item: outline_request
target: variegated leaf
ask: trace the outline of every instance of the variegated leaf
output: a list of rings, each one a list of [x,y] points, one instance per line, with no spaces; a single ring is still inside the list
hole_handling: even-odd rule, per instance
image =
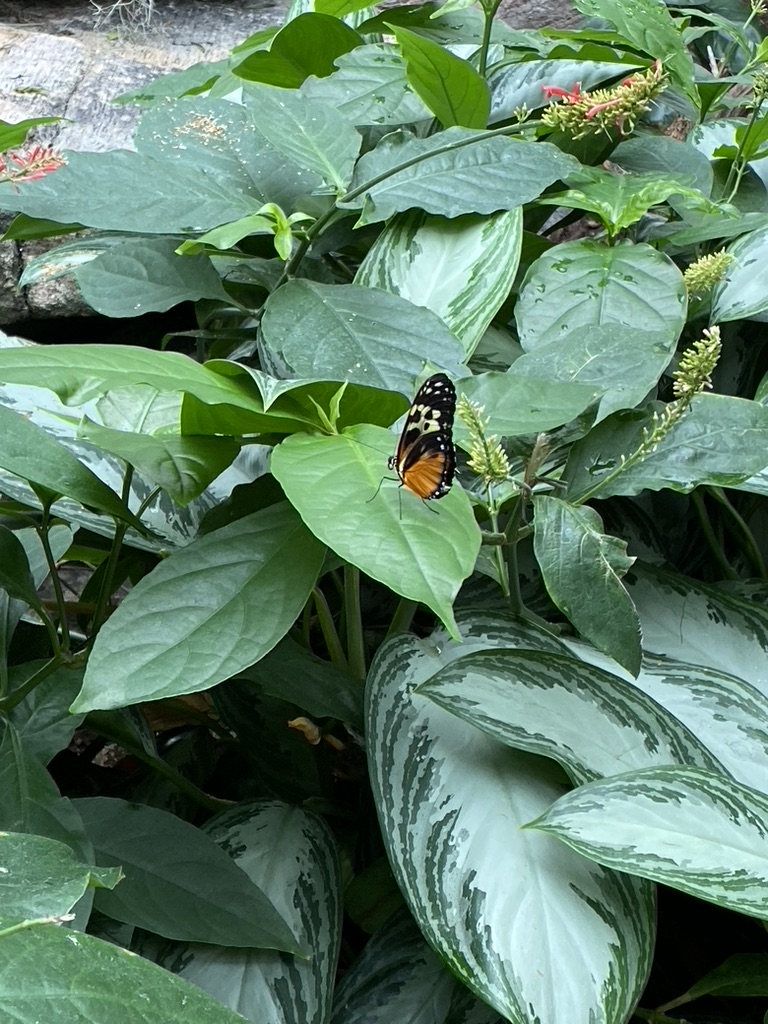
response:
[[[368,746],[372,786],[386,846],[396,878],[426,939],[450,968],[472,990],[514,1024],[586,1024],[595,1020],[623,1022],[632,1010],[643,987],[650,960],[654,929],[652,891],[642,882],[620,873],[599,871],[577,856],[562,857],[551,843],[530,841],[535,834],[519,828],[562,794],[563,780],[553,777],[551,762],[513,751],[412,692],[445,662],[435,644],[404,636],[393,639],[381,648],[370,671],[367,690]]]
[[[724,907],[764,919],[768,913],[768,797],[715,773],[685,765],[649,768],[589,784],[567,794],[532,823],[530,828],[559,837],[566,845],[601,864],[648,879],[658,881]]]
[[[159,943],[148,940],[140,951],[256,1024],[325,1024],[329,1015],[340,939],[341,907],[339,868],[334,841],[324,823],[313,814],[277,801],[265,800],[232,808],[209,822],[207,832],[226,849],[254,883],[268,892],[279,913],[289,922],[304,948],[312,951],[308,959],[264,950],[227,948],[201,944]]]
[[[357,284],[393,292],[438,314],[460,341],[468,359],[508,294],[518,267],[522,237],[522,207],[484,217],[471,214],[452,219],[428,215],[421,211],[412,211],[395,217],[379,236],[361,264],[355,279]]]
[[[629,682],[647,694],[686,727],[735,779],[768,795],[768,698],[758,690],[734,675],[665,657],[645,654],[640,674],[634,680],[619,665],[585,644],[568,638],[566,644],[577,656],[591,664],[596,665]]]
[[[768,609],[763,601],[755,601],[735,590],[710,585],[659,569],[635,565],[624,581],[640,616],[645,649],[650,652],[705,666],[738,676],[768,696]]]
[[[550,757],[561,763],[576,783],[617,774],[636,768],[674,763],[698,765],[715,771],[722,770],[716,759],[680,722],[632,684],[569,656],[529,650],[475,652],[450,664],[417,688],[418,693],[509,746]]]
[[[331,1024],[460,1024],[503,1024],[497,1013],[475,997],[443,966],[427,944],[407,911],[401,910],[394,913],[368,943],[361,954],[345,974],[335,993]]]

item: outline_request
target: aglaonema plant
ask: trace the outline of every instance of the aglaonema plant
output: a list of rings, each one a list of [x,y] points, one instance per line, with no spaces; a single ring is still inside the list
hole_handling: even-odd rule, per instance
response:
[[[767,314],[766,83],[756,6],[739,24],[710,9],[670,11],[648,0],[577,0],[589,28],[514,32],[495,20],[496,4],[371,9],[316,0],[219,61],[160,79],[125,100],[146,105],[130,151],[61,154],[20,149],[27,125],[8,137],[0,207],[21,212],[6,237],[73,236],[27,266],[23,284],[71,273],[94,310],[117,319],[195,302],[196,326],[165,339],[177,352],[140,345],[24,343],[7,337],[0,347],[0,591],[1,839],[10,873],[0,924],[0,1003],[19,1021],[155,1021],[338,1023],[421,1020],[520,1024],[654,1019],[696,998],[765,995],[768,876],[768,698],[764,515],[768,438],[760,329]],[[654,982],[655,882],[754,920],[754,949],[672,991]],[[454,382],[458,473],[444,497],[422,502],[387,467],[416,387],[437,372]],[[107,745],[121,771],[85,767],[73,781],[61,763],[80,744]],[[64,588],[74,566],[82,579],[74,598]]]

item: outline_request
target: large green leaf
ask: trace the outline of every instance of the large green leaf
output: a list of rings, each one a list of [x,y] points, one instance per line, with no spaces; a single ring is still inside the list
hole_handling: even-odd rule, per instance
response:
[[[47,764],[55,754],[67,747],[75,731],[82,723],[84,715],[72,715],[68,709],[81,687],[85,666],[61,666],[45,678],[8,712],[8,716],[27,752],[40,760],[42,764]],[[12,667],[9,672],[9,692],[16,690],[46,663],[35,661]]]
[[[111,429],[86,420],[80,431],[81,435],[103,449],[123,459],[138,470],[143,477],[162,489],[182,507],[201,494],[210,483],[232,463],[240,449],[239,444],[229,437],[159,436]]]
[[[324,550],[288,505],[283,502],[235,521],[174,553],[137,584],[100,631],[88,663],[83,688],[71,710],[76,711],[115,708],[141,701],[206,689],[254,663],[284,636],[300,612],[314,584],[324,557]]]
[[[676,342],[686,318],[686,292],[682,274],[671,260],[648,245],[625,243],[611,247],[595,241],[582,239],[553,246],[538,258],[528,270],[515,309],[515,317],[522,346],[528,351],[550,344],[576,328],[617,324],[659,335],[666,350]]]
[[[634,561],[627,553],[627,542],[605,533],[600,515],[589,507],[577,507],[550,495],[536,495],[534,499],[534,551],[546,589],[553,601],[583,636],[599,649],[613,658],[634,676],[639,672],[641,660],[641,633],[637,613],[621,579]],[[589,594],[589,602],[584,601],[584,594]]]
[[[750,319],[765,321],[768,316],[768,229],[762,228],[742,236],[726,247],[726,252],[735,260],[727,270],[724,278],[715,288],[712,295],[712,322],[724,322],[733,320]]]
[[[24,546],[14,531],[0,523],[0,587],[8,596],[37,609],[41,609],[41,602],[37,595],[37,587],[32,575]]]
[[[334,1011],[330,1024],[390,1024],[394,1021],[404,1024],[468,1024],[503,1024],[497,1013],[477,1000],[446,968],[428,946],[409,913],[402,909],[392,915],[367,943],[361,953],[342,977],[334,995]]]
[[[269,892],[283,918],[291,922],[304,949],[313,951],[307,960],[280,952],[175,943],[140,945],[139,952],[184,978],[255,1024],[324,1024],[328,1017],[341,935],[341,891],[337,852],[331,834],[322,821],[310,812],[278,802],[266,800],[237,806],[211,820],[204,830],[228,853],[253,884]]]
[[[419,96],[444,128],[456,126],[481,129],[486,127],[490,108],[490,95],[487,83],[470,63],[453,54],[447,49],[403,27],[392,26],[392,30],[406,63],[406,74],[408,83]]]
[[[768,889],[768,797],[721,775],[695,766],[651,767],[595,782],[568,793],[533,822],[531,827],[556,836],[573,849],[604,865],[660,882],[732,910],[758,917],[764,916]]]
[[[44,1021],[48,1024],[115,1024],[147,1024],[150,1020],[168,1024],[242,1024],[242,1018],[214,1001],[194,987],[132,953],[88,935],[48,925],[4,935],[0,941],[0,1002],[9,1020],[23,1024]],[[44,964],[44,984],[40,981]]]
[[[71,848],[60,842],[42,836],[2,831],[0,835],[0,858],[4,867],[0,877],[0,920],[9,925],[15,919],[22,921],[26,919],[65,915],[71,910],[90,885],[114,887],[121,878],[117,869],[98,869],[77,860]]]
[[[768,698],[768,612],[763,594],[756,602],[748,591],[742,593],[725,585],[717,587],[673,573],[635,564],[625,581],[640,616],[646,650],[741,677]]]
[[[654,133],[645,133],[631,137],[620,143],[611,153],[611,162],[619,164],[623,169],[637,173],[654,172],[662,176],[672,176],[684,181],[688,180],[692,186],[708,197],[712,189],[713,179],[712,165],[705,155],[692,144]]]
[[[502,436],[516,436],[550,430],[569,422],[587,409],[594,401],[598,393],[594,385],[534,379],[516,375],[514,367],[508,373],[490,372],[462,379],[457,386],[459,392],[482,407],[489,420],[489,431]],[[457,434],[460,440],[468,433],[461,423],[457,423]]]
[[[368,712],[367,742],[372,785],[387,850],[396,878],[425,937],[454,972],[473,991],[513,1024],[553,1024],[627,1020],[642,990],[652,954],[653,902],[650,887],[627,875],[599,870],[579,856],[567,855],[519,826],[542,812],[562,791],[562,781],[552,776],[551,761],[513,751],[412,691],[448,662],[461,657],[462,648],[398,636],[380,648],[370,672],[366,696]]]
[[[514,208],[536,198],[553,182],[573,171],[579,166],[573,159],[549,143],[524,142],[501,136],[488,137],[487,133],[455,127],[427,138],[418,139],[405,132],[388,134],[377,146],[358,161],[353,180],[353,189],[343,205],[362,210],[358,224],[375,223],[415,207],[430,213],[450,217],[471,213],[489,214]]]
[[[380,234],[361,263],[355,278],[356,284],[388,291],[435,311],[461,342],[466,358],[470,356],[509,293],[518,267],[522,237],[522,208],[487,216],[469,215],[449,220],[415,211],[395,217]]]
[[[598,418],[602,419],[619,409],[634,408],[654,386],[674,355],[675,341],[666,327],[652,331],[614,323],[602,325],[583,325],[524,354],[514,362],[512,375],[552,381],[572,381],[596,388],[601,396]]]
[[[342,55],[335,62],[338,69],[333,75],[323,78],[309,77],[302,86],[299,94],[333,107],[353,125],[397,125],[429,120],[431,114],[419,97],[413,93],[407,83],[405,65],[401,56],[391,46],[373,42]]]
[[[96,893],[96,908],[116,920],[142,927],[170,938],[210,942],[229,947],[256,947],[297,952],[301,945],[291,926],[260,886],[250,881],[209,836],[176,816],[159,809],[105,797],[75,800],[100,865],[121,867],[126,877],[115,890]]]
[[[414,379],[423,372],[426,361],[455,375],[461,372],[463,352],[457,339],[436,314],[397,295],[356,285],[329,285],[295,279],[271,294],[265,308],[262,327],[264,343],[285,359],[301,377],[321,377],[411,392]]]
[[[339,555],[398,594],[429,606],[456,636],[452,604],[464,579],[473,571],[481,536],[466,495],[457,483],[447,496],[429,505],[385,479],[377,495],[377,487],[387,475],[386,459],[395,446],[395,436],[382,430],[360,427],[335,436],[291,435],[273,451],[271,469],[289,499],[313,533]]]
[[[283,153],[302,168],[308,168],[341,193],[348,185],[362,141],[360,134],[350,125],[349,120],[330,105],[287,91],[253,85],[246,90],[249,109],[257,129],[277,151]]]
[[[311,12],[302,14],[288,22],[273,39],[269,51],[259,51],[252,53],[232,70],[236,75],[250,81],[261,82],[287,89],[297,89],[310,74],[322,77],[333,74],[335,58],[353,49],[363,41],[351,28],[338,19],[325,14]]]
[[[109,317],[135,317],[148,312],[165,311],[182,302],[208,299],[229,302],[229,297],[222,285],[221,280],[207,255],[178,256],[174,253],[181,240],[177,237],[128,241],[107,251],[79,267],[74,274],[86,302],[97,312]]]
[[[570,655],[538,650],[494,650],[487,648],[458,658],[419,686],[417,692],[508,746],[557,759],[577,784],[633,769],[673,763],[690,764],[716,771],[723,769],[693,731],[689,731],[665,708],[645,694],[642,688],[626,681],[619,687],[615,674],[579,662]]]
[[[139,520],[127,509],[118,496],[68,450],[47,432],[24,417],[0,405],[0,430],[3,440],[0,450],[0,467],[35,485],[46,488],[54,494],[72,498],[87,506],[126,522],[139,529],[143,529]],[[31,352],[27,349],[3,350],[2,356]],[[0,368],[0,380],[5,375]]]
[[[685,493],[702,484],[721,486],[742,482],[768,465],[768,409],[757,402],[725,395],[702,394],[694,398],[686,415],[643,457],[634,461],[629,458],[644,442],[643,430],[653,431],[653,406],[641,411],[615,414],[603,421],[571,449],[563,478],[568,482],[570,500],[580,501],[593,492],[603,498],[616,494],[633,495],[645,490],[660,490],[665,487]]]

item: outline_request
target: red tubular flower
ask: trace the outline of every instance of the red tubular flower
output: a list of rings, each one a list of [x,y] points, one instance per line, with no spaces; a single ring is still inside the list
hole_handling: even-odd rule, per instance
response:
[[[0,155],[0,180],[10,181],[14,184],[23,181],[37,180],[54,171],[64,165],[65,161],[63,157],[52,149],[38,146],[26,154],[10,153],[4,157]]]

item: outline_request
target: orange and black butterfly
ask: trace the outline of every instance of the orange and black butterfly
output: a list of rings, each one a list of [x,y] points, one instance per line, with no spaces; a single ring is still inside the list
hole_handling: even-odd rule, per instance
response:
[[[388,467],[397,472],[403,486],[421,499],[427,501],[444,497],[451,488],[455,469],[455,452],[452,437],[452,430],[456,404],[455,387],[445,374],[439,373],[428,378],[416,395],[410,408],[395,454],[388,460]]]

